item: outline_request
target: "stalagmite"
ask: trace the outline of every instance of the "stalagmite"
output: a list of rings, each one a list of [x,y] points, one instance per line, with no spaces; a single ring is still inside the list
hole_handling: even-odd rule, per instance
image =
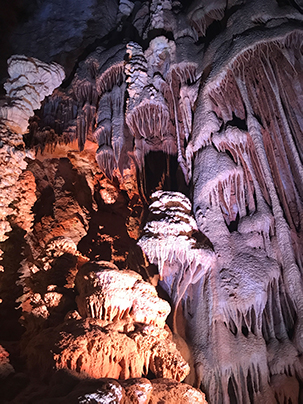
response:
[[[0,194],[0,240],[3,241],[7,238],[6,234],[11,230],[11,226],[7,218],[10,215],[14,214],[15,210],[12,205],[13,201],[17,198],[17,189],[16,185],[19,177],[26,168],[27,165],[26,160],[26,150],[25,152],[22,136],[8,130],[8,128],[0,124],[0,141],[2,146],[0,149],[0,165],[1,169],[0,186],[1,191]]]
[[[26,349],[29,359],[29,367],[39,362],[41,347],[49,353],[47,362],[39,364],[42,375],[50,369],[64,370],[79,378],[87,377],[95,379],[103,377],[121,379],[138,378],[152,371],[157,378],[164,377],[182,381],[189,372],[189,367],[182,357],[165,326],[165,321],[170,309],[169,304],[158,297],[155,287],[143,281],[140,275],[132,271],[119,271],[117,267],[109,262],[102,261],[98,263],[87,263],[82,266],[76,277],[76,286],[80,294],[77,299],[79,311],[84,317],[77,315],[69,315],[67,320],[56,328],[48,327],[36,335],[28,345]],[[44,307],[45,321],[50,315],[48,311],[57,306],[58,294],[51,292],[57,285],[50,285],[43,299],[39,293],[34,294],[37,306],[30,314],[34,316],[42,316],[42,308]],[[70,241],[61,239],[49,244],[46,250],[47,254],[54,254],[55,258],[59,259],[64,251],[70,252],[75,256],[80,256]]]
[[[0,205],[0,238],[2,241],[6,239],[5,233],[11,230],[10,224],[5,220],[5,216],[13,213],[14,211],[9,205],[15,198],[13,189],[17,182],[19,176],[26,167],[27,164],[25,160],[26,156],[23,140],[21,135],[25,132],[28,126],[28,120],[34,113],[34,109],[38,109],[41,105],[41,101],[48,95],[52,93],[54,89],[60,85],[65,76],[63,68],[59,65],[55,63],[49,65],[33,58],[28,58],[22,55],[14,55],[8,61],[8,72],[10,77],[5,84],[4,87],[11,100],[9,104],[5,103],[0,106],[1,132],[1,158],[0,162],[3,172],[0,181],[1,192],[2,201]]]
[[[78,306],[80,314],[84,317],[98,318],[110,322],[115,318],[123,318],[130,315],[134,322],[156,325],[160,327],[164,326],[166,318],[170,311],[168,303],[158,298],[154,287],[142,280],[141,276],[131,271],[120,272],[115,265],[105,262],[94,265],[88,264],[82,268],[77,276],[76,283],[80,294],[77,298]]]
[[[184,303],[188,297],[190,285],[195,284],[202,278],[204,278],[215,262],[215,257],[212,251],[206,245],[201,247],[192,235],[197,231],[196,224],[191,215],[191,203],[182,193],[158,191],[151,196],[152,200],[150,207],[150,218],[145,227],[143,234],[138,243],[148,257],[151,263],[158,265],[160,278],[160,283],[172,299],[174,306],[174,332],[178,334],[176,319],[178,308],[180,303]]]

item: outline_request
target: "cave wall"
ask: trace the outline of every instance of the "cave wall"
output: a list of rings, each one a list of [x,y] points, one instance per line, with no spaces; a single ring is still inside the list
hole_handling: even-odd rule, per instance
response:
[[[7,6],[4,56],[9,57],[7,74],[1,69],[4,96],[0,101],[0,202],[0,239],[1,243],[0,304],[1,333],[0,374],[13,388],[1,387],[6,402],[47,402],[41,398],[87,402],[98,392],[100,401],[114,393],[117,402],[157,402],[166,393],[165,402],[205,402],[204,392],[209,403],[299,403],[303,398],[302,378],[303,316],[302,252],[303,200],[302,132],[303,126],[302,2],[295,0],[170,1],[117,1],[63,2],[53,0]],[[81,381],[83,377],[96,382],[105,377],[99,388]],[[52,395],[51,385],[58,386],[57,396]],[[60,371],[65,374],[59,387]]]

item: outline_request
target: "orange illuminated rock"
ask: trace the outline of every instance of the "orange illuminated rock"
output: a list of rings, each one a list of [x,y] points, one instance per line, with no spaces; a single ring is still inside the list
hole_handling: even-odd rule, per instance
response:
[[[140,377],[147,374],[151,370],[156,377],[166,377],[181,381],[189,374],[189,367],[170,338],[170,334],[165,330],[155,326],[135,326],[132,322],[122,321],[106,325],[106,321],[88,318],[84,320],[69,320],[64,324],[54,328],[48,328],[32,338],[27,346],[26,351],[30,368],[34,371],[38,369],[42,376],[47,374],[53,369],[64,369],[79,378],[87,377],[96,379],[103,377],[107,377],[125,380],[126,379]]]
[[[166,404],[173,404],[177,403],[188,404],[208,404],[205,398],[205,394],[189,385],[181,383],[181,384],[173,380],[169,379],[157,379],[151,381],[153,388],[151,398],[148,404],[157,404],[162,402]]]
[[[108,322],[115,321],[125,318],[131,318],[134,323],[152,324],[160,327],[164,327],[165,321],[170,311],[170,307],[168,303],[158,297],[155,287],[148,283],[143,281],[140,275],[132,271],[127,270],[119,271],[117,267],[109,262],[102,261],[95,263],[88,263],[84,265],[78,273],[76,279],[76,286],[79,292],[77,302],[80,314],[84,317],[90,317],[104,320]]]
[[[13,367],[10,363],[9,358],[9,354],[0,344],[0,379],[3,378],[7,377],[10,374],[14,372],[14,368]]]

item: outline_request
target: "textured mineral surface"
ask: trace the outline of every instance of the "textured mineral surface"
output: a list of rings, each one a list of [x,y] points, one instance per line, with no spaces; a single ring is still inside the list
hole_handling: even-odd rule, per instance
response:
[[[0,4],[0,404],[91,403],[152,404],[175,403],[252,404],[297,404],[303,402],[303,80],[303,0],[86,0],[20,0]]]

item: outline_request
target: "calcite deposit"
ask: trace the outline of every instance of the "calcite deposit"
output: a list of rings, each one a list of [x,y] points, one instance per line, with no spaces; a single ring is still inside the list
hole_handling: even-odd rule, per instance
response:
[[[0,240],[3,241],[8,237],[4,234],[11,230],[11,226],[8,220],[9,216],[16,212],[11,205],[20,192],[20,187],[18,192],[18,186],[17,182],[20,176],[27,166],[25,159],[26,157],[26,152],[24,148],[24,143],[21,135],[13,132],[3,124],[0,125],[0,140],[1,144],[0,153],[1,175],[0,184],[1,194],[0,199],[1,203],[0,208]]]
[[[7,59],[7,74],[0,59],[0,202],[0,396],[3,403],[148,403],[295,404],[303,402],[303,243],[303,125],[302,0],[195,0],[97,1],[21,0],[0,7],[1,57]]]
[[[79,294],[77,298],[77,302],[80,313],[83,317],[91,317],[111,322],[115,319],[122,319],[125,317],[130,316],[134,322],[157,326],[163,328],[167,317],[170,311],[170,307],[168,303],[158,298],[155,287],[148,283],[143,281],[141,276],[134,272],[130,271],[119,271],[117,267],[106,262],[101,261],[94,265],[87,264],[81,268],[77,275],[76,284]]]
[[[49,64],[44,63],[37,59],[33,58],[29,58],[23,55],[13,55],[8,61],[8,68],[9,80],[5,83],[4,88],[10,103],[1,105],[0,112],[0,117],[10,129],[22,134],[25,133],[28,125],[28,119],[34,114],[34,110],[39,109],[44,98],[52,93],[54,89],[60,85],[65,77],[64,69],[59,65],[55,63]]]
[[[169,304],[158,297],[155,287],[144,281],[138,273],[129,270],[119,271],[118,267],[108,261],[91,262],[80,253],[72,240],[62,237],[49,241],[44,250],[44,255],[36,259],[36,265],[24,259],[21,284],[25,293],[18,299],[23,311],[23,321],[29,335],[36,334],[28,341],[24,340],[29,369],[42,377],[46,377],[53,369],[64,370],[79,378],[88,377],[93,379],[106,378],[125,379],[142,377],[150,371],[158,378],[170,378],[181,382],[189,372],[189,367],[171,339],[171,334],[165,322],[170,310]]]

